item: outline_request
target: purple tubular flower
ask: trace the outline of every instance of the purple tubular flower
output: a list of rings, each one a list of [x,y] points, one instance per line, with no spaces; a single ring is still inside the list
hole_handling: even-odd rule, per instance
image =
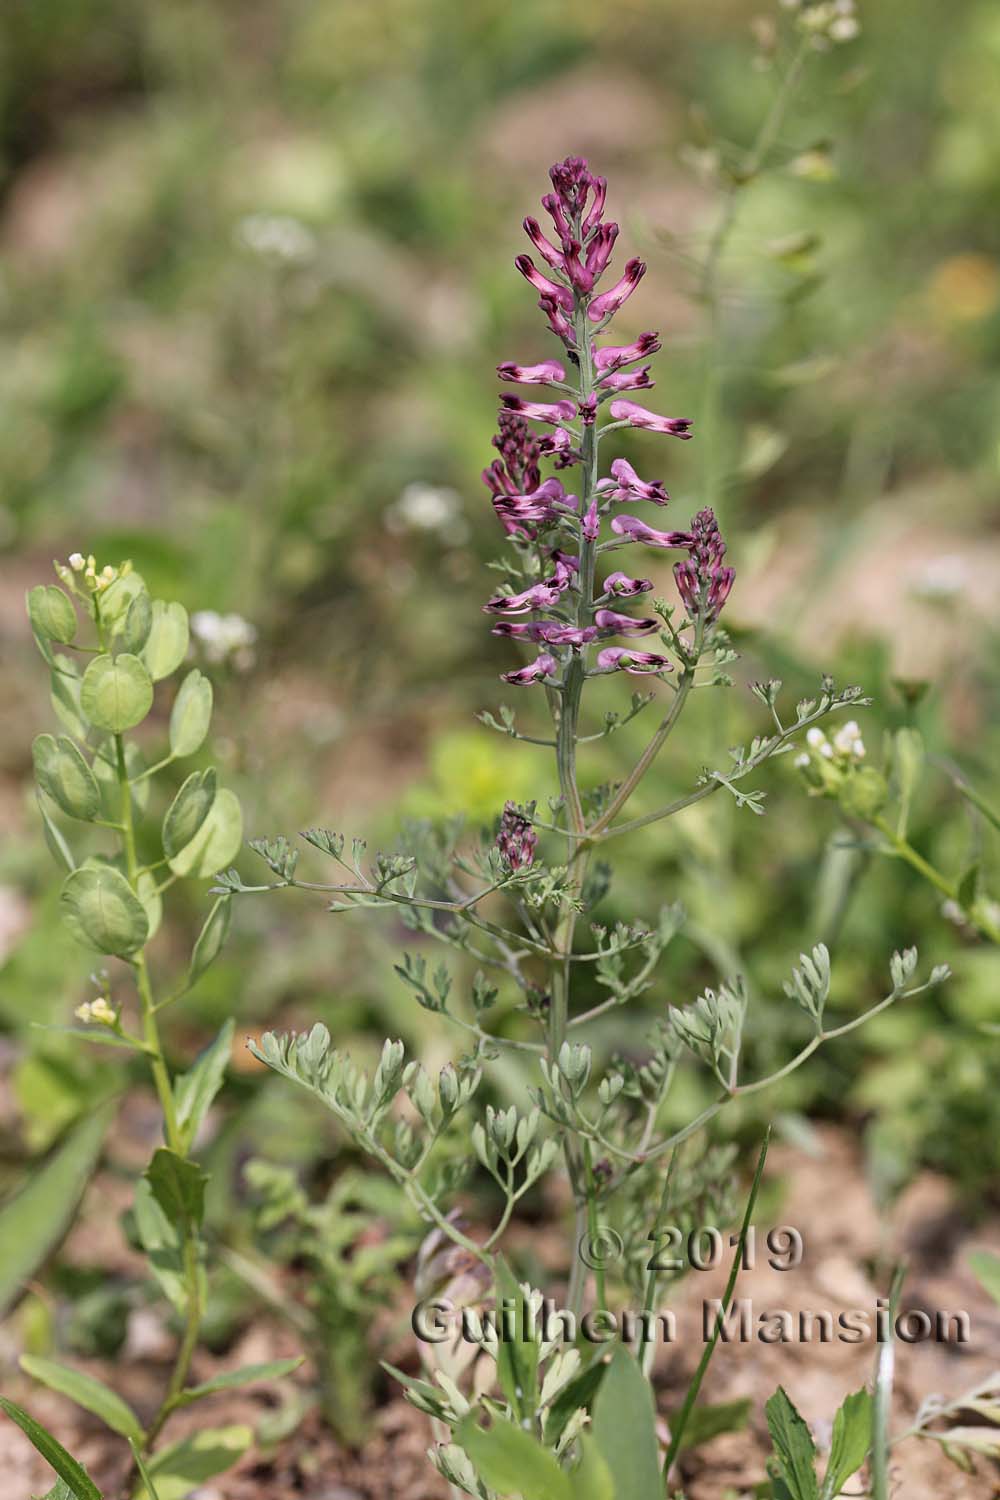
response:
[[[584,539],[588,541],[595,541],[600,533],[600,519],[596,495],[582,520],[581,529]]]
[[[585,427],[593,425],[596,420],[597,410],[597,397],[593,393],[579,402],[578,410],[582,423]]]
[[[632,503],[642,500],[663,506],[668,503],[669,497],[661,481],[646,482],[640,478],[631,464],[626,459],[617,459],[611,465],[612,479],[601,480],[596,488],[604,497],[614,503]]]
[[[566,376],[565,367],[555,360],[546,360],[534,365],[522,366],[512,362],[503,362],[497,366],[497,373],[500,379],[509,382],[529,384],[548,384],[556,381],[565,382]]]
[[[546,278],[535,266],[529,255],[521,254],[515,258],[515,266],[521,273],[542,295],[552,298],[555,303],[569,314],[573,311],[573,296],[569,289]]]
[[[607,191],[607,179],[599,176],[591,176],[591,183],[593,194],[592,205],[582,226],[584,238],[588,237],[598,225],[605,206]]]
[[[552,296],[543,295],[539,300],[539,307],[548,319],[551,330],[570,348],[574,348],[576,342],[575,331],[572,324],[561,307]]]
[[[630,371],[610,372],[602,377],[600,383],[603,390],[610,391],[621,391],[652,388],[655,382],[649,378],[648,373],[650,366],[646,365],[637,370]]]
[[[694,435],[690,431],[692,420],[664,417],[628,400],[615,400],[610,403],[609,412],[614,419],[628,422],[631,426],[688,439]]]
[[[572,401],[565,400],[549,403],[527,401],[520,397],[503,393],[500,399],[505,409],[526,418],[557,426],[571,421],[578,413]]]
[[[624,598],[632,597],[650,591],[654,586],[652,580],[637,579],[633,578],[621,571],[616,571],[608,576],[604,584],[604,591],[608,595]]]
[[[493,505],[497,515],[505,525],[509,523],[519,526],[526,522],[531,523],[551,524],[558,519],[562,510],[575,510],[578,506],[577,498],[567,494],[561,482],[556,477],[550,477],[531,492],[521,495],[512,495],[508,493],[494,493]]]
[[[575,239],[569,243],[565,257],[565,265],[566,273],[576,290],[585,295],[592,291],[595,280],[595,274],[579,260],[582,246]]]
[[[673,665],[669,658],[657,653],[636,651],[620,647],[609,647],[599,652],[596,659],[598,668],[604,670],[620,670],[636,675],[673,670]]]
[[[594,360],[595,368],[599,374],[604,374],[659,351],[661,345],[656,332],[644,332],[632,344],[621,346],[611,346],[594,350]]]
[[[520,593],[509,595],[496,595],[483,606],[483,611],[488,613],[509,614],[522,614],[537,610],[548,609],[557,604],[567,585],[553,582],[544,582],[531,586]]]
[[[630,515],[615,516],[611,522],[611,529],[618,534],[648,546],[673,549],[690,547],[692,543],[692,533],[678,531],[666,532],[652,528],[638,518]]]
[[[598,226],[587,246],[586,263],[587,269],[596,280],[605,270],[609,262],[614,245],[619,233],[618,223],[610,222]]]
[[[588,308],[588,316],[592,322],[600,322],[607,316],[616,312],[633,293],[646,271],[646,264],[635,257],[626,263],[624,274],[616,284],[607,291],[592,299]]]
[[[558,671],[558,662],[550,653],[542,652],[533,663],[523,668],[513,671],[500,674],[502,680],[509,684],[519,686],[530,685],[553,676]]]
[[[707,622],[716,619],[730,593],[735,575],[735,569],[721,564],[726,550],[713,510],[705,508],[693,518],[689,544],[690,554],[687,560],[674,566],[674,574],[680,596],[690,617],[694,618],[703,610]]]
[[[504,863],[511,872],[532,866],[538,836],[529,819],[519,812],[513,802],[508,801],[505,805],[496,839],[496,846]]]
[[[565,257],[548,239],[543,232],[537,220],[529,216],[524,219],[523,227],[528,237],[540,255],[553,269],[564,270],[565,266]]]
[[[545,194],[541,200],[542,205],[551,216],[557,235],[566,243],[572,236],[571,227],[559,198],[556,194]]]
[[[658,630],[659,622],[656,618],[636,618],[605,608],[597,610],[594,617],[596,626],[603,632],[624,635],[647,635]]]
[[[555,457],[557,467],[566,467],[571,464],[579,461],[579,454],[574,445],[573,435],[563,427],[557,427],[553,433],[543,435],[539,440],[539,446],[542,453],[546,455]]]
[[[491,633],[498,636],[561,645],[580,646],[597,639],[598,629],[594,626],[579,628],[555,622],[513,622],[501,621],[494,626]]]

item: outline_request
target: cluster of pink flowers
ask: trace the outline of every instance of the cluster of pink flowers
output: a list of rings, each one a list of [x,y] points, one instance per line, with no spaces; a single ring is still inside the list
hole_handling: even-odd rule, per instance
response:
[[[529,868],[532,864],[537,843],[537,835],[530,820],[519,811],[515,803],[508,801],[505,805],[496,840],[496,847],[508,868],[512,871]]]
[[[505,362],[496,367],[501,381],[553,387],[559,397],[546,402],[503,393],[496,458],[483,475],[503,529],[543,564],[533,583],[517,592],[496,594],[483,609],[500,617],[493,633],[536,643],[543,648],[531,665],[502,675],[515,686],[545,681],[555,686],[565,662],[604,637],[652,635],[660,623],[654,618],[634,618],[609,606],[651,590],[652,582],[615,570],[601,583],[594,582],[594,561],[602,552],[629,544],[684,550],[689,556],[673,568],[679,592],[689,616],[709,622],[717,617],[733,584],[733,569],[723,565],[725,549],[712,511],[702,510],[686,531],[659,531],[632,514],[613,514],[608,540],[601,542],[602,522],[615,507],[643,502],[664,507],[670,498],[660,480],[643,480],[624,457],[612,462],[609,477],[597,479],[597,440],[611,429],[628,426],[686,439],[692,435],[689,419],[660,416],[622,394],[653,387],[644,358],[660,349],[658,334],[646,331],[629,344],[599,346],[596,340],[637,287],[647,269],[641,260],[629,259],[620,278],[604,291],[597,288],[609,265],[620,226],[604,219],[607,185],[581,158],[570,158],[550,169],[553,190],[541,199],[555,231],[551,239],[531,216],[524,221],[525,232],[547,270],[541,270],[529,254],[517,256],[515,265],[539,294],[539,306],[565,350],[564,359],[546,359],[528,366]],[[669,671],[673,663],[660,653],[610,645],[599,650],[589,673],[619,670],[639,674]],[[557,471],[579,466],[581,495],[569,494],[558,476],[542,479],[540,462],[550,456]],[[537,438],[528,425],[529,421],[552,430]],[[610,422],[598,425],[606,402]]]

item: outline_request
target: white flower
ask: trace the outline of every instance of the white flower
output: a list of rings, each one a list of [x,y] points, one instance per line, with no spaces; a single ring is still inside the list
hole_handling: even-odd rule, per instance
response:
[[[317,248],[316,238],[309,228],[292,216],[258,213],[242,218],[237,229],[237,237],[245,247],[258,254],[289,262],[302,262],[313,258]]]
[[[816,726],[812,726],[806,733],[806,741],[812,748],[821,751],[823,746],[827,743],[826,736],[822,729]]]
[[[95,1023],[111,1026],[115,1025],[117,1021],[117,1015],[105,997],[99,997],[91,1002],[85,1002],[78,1007],[75,1013],[78,1019],[86,1024]]]
[[[833,41],[843,43],[856,39],[860,33],[860,26],[856,18],[852,16],[841,16],[833,21],[829,28],[828,34]]]
[[[834,737],[834,748],[840,755],[861,759],[865,757],[865,749],[859,726],[855,721],[851,720],[843,724]]]
[[[69,565],[75,572],[79,572],[83,570],[85,566],[85,558],[80,552],[74,552],[68,559]]]
[[[796,768],[804,769],[809,767],[811,763],[811,759],[808,753],[803,752],[796,756],[793,763]]]
[[[447,533],[450,540],[464,540],[469,531],[462,512],[461,496],[453,489],[421,482],[415,482],[407,485],[393,505],[386,512],[385,520],[388,530],[398,533],[420,531]]]
[[[222,615],[213,610],[195,612],[191,618],[191,628],[204,650],[206,658],[212,663],[221,663],[229,660],[239,670],[247,670],[253,663],[253,646],[257,639],[256,627],[236,613]]]

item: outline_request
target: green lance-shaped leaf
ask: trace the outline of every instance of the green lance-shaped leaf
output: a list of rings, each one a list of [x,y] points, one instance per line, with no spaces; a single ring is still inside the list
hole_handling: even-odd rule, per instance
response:
[[[662,1500],[658,1442],[656,1432],[656,1416],[651,1387],[643,1376],[635,1358],[624,1345],[617,1345],[594,1405],[592,1434],[612,1476],[618,1494],[633,1500]]]
[[[242,846],[243,830],[242,814],[239,800],[232,791],[222,787],[217,793],[210,811],[193,839],[175,856],[169,859],[170,869],[177,875],[198,879],[210,877],[233,862]]]
[[[136,1229],[147,1258],[149,1268],[167,1299],[177,1312],[183,1315],[187,1309],[188,1294],[180,1236],[177,1226],[171,1222],[155,1197],[150,1184],[145,1177],[136,1184],[133,1208]]]
[[[140,1422],[130,1406],[111,1389],[90,1375],[48,1359],[24,1354],[20,1360],[21,1368],[34,1379],[74,1401],[77,1405],[95,1414],[114,1431],[141,1444],[144,1435]]]
[[[121,628],[122,643],[126,651],[138,655],[143,649],[149,637],[152,624],[152,603],[148,593],[143,589],[135,594],[128,606]]]
[[[143,663],[137,656],[124,653],[115,658],[107,654],[97,655],[85,671],[80,690],[80,707],[87,720],[96,728],[117,734],[134,727],[145,718],[153,702],[153,687],[150,675]]]
[[[87,821],[96,817],[100,810],[100,792],[92,770],[74,742],[65,736],[55,737],[46,734],[36,737],[32,746],[36,780],[43,791],[69,816]]]
[[[847,1396],[835,1415],[829,1459],[821,1490],[821,1500],[835,1500],[841,1493],[848,1479],[862,1467],[871,1446],[872,1432],[873,1400],[869,1392],[863,1388],[857,1392]]]
[[[211,681],[197,669],[193,669],[184,677],[172,708],[169,726],[169,741],[171,754],[177,757],[190,756],[200,748],[208,732],[213,704],[213,691]]]
[[[231,917],[232,897],[224,894],[216,902],[206,920],[193,948],[187,982],[189,987],[193,986],[215,960],[222,948],[228,934]]]
[[[53,657],[53,668],[50,679],[50,699],[55,713],[65,728],[78,740],[86,740],[91,728],[81,708],[81,694],[82,680],[74,662],[61,653]]]
[[[616,1489],[612,1474],[595,1441],[588,1433],[583,1433],[580,1438],[582,1453],[581,1461],[570,1477],[572,1500],[619,1500],[619,1493]]]
[[[85,1118],[43,1164],[34,1168],[26,1185],[0,1209],[0,1315],[11,1305],[29,1279],[62,1239],[85,1187],[94,1169],[111,1116],[112,1106],[107,1105]]]
[[[532,1500],[571,1500],[573,1489],[568,1475],[562,1470],[553,1454],[548,1451],[527,1431],[504,1419],[496,1418],[487,1431],[478,1426],[474,1415],[470,1415],[456,1428],[455,1439],[471,1460],[483,1481],[501,1495],[519,1494]]]
[[[217,789],[217,776],[213,767],[205,771],[197,771],[190,774],[180,788],[167,811],[163,822],[162,837],[164,851],[168,858],[176,856],[190,844],[208,816],[216,797]]]
[[[101,591],[97,597],[97,604],[101,623],[115,635],[122,633],[133,600],[143,594],[148,594],[143,578],[138,573],[131,571],[113,580],[106,590]]]
[[[255,1383],[281,1379],[297,1370],[303,1362],[303,1356],[246,1366],[238,1370],[221,1374],[200,1385],[186,1388],[180,1392],[176,1402],[177,1406],[185,1406],[220,1392],[240,1388]]]
[[[120,957],[129,957],[144,945],[149,935],[149,920],[142,904],[123,875],[111,866],[84,865],[68,876],[62,887],[60,906],[63,919],[75,938],[84,945]]]
[[[0,1396],[0,1409],[21,1428],[35,1448],[53,1469],[66,1486],[74,1500],[103,1500],[100,1492],[81,1464],[69,1454],[52,1434],[20,1407],[5,1397]]]
[[[150,630],[141,654],[144,663],[153,681],[158,681],[174,672],[183,661],[187,653],[189,637],[188,613],[180,603],[155,600],[152,604],[152,614]]]
[[[791,1500],[818,1500],[818,1487],[814,1467],[815,1447],[809,1428],[781,1386],[765,1404],[766,1418],[771,1437],[778,1470],[789,1492]]]
[[[73,641],[77,631],[78,621],[76,611],[69,597],[56,585],[38,585],[27,593],[27,610],[33,631],[45,640],[65,644]]]
[[[224,1024],[214,1042],[201,1053],[190,1070],[176,1078],[174,1086],[176,1116],[184,1150],[190,1149],[212,1103],[223,1083],[227,1066],[231,1056],[234,1022],[230,1017]]]
[[[199,1166],[166,1148],[160,1148],[155,1153],[144,1175],[157,1202],[171,1223],[183,1223],[194,1226],[200,1225],[204,1212],[204,1193],[207,1177]]]
[[[229,1427],[198,1432],[165,1447],[147,1461],[147,1473],[155,1486],[157,1500],[184,1500],[205,1481],[231,1467],[250,1446],[253,1440],[253,1430],[247,1425],[235,1425]],[[134,1493],[133,1500],[148,1500],[147,1488],[140,1482]]]

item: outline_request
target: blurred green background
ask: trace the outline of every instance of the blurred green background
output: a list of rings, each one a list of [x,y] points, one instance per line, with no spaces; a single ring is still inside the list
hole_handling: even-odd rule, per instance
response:
[[[324,823],[388,848],[403,814],[491,820],[506,798],[544,797],[553,787],[545,760],[476,724],[474,714],[512,695],[496,681],[512,654],[479,613],[499,535],[478,473],[491,458],[497,362],[551,353],[533,297],[511,265],[554,159],[581,152],[608,178],[627,253],[642,253],[650,270],[620,327],[662,329],[656,407],[696,418],[703,405],[705,318],[696,279],[735,149],[753,139],[781,72],[754,62],[782,10],[730,0],[688,6],[669,0],[238,0],[9,0],[0,19],[0,308],[0,541],[4,570],[0,731],[0,1163],[7,1185],[107,1088],[114,1066],[31,1024],[64,1021],[87,992],[87,962],[55,920],[56,883],[30,795],[30,739],[50,726],[46,676],[23,617],[23,591],[74,550],[133,560],[155,593],[247,621],[256,637],[227,656],[204,621],[198,660],[217,682],[216,761],[243,798],[250,836]],[[1000,14],[992,0],[883,0],[862,9],[860,39],[811,58],[766,175],[748,187],[721,272],[720,423],[690,445],[639,437],[627,449],[643,472],[666,479],[680,525],[712,487],[739,577],[727,613],[742,654],[733,691],[698,695],[686,740],[663,759],[639,806],[687,791],[699,769],[763,726],[748,681],[778,674],[793,701],[827,670],[872,692],[861,726],[874,761],[887,731],[916,721],[930,753],[912,824],[913,843],[955,872],[981,853],[987,886],[996,854],[941,770],[948,760],[993,796],[997,755],[1000,420]],[[614,1018],[607,1040],[640,1042],[649,1019],[737,965],[751,980],[751,1054],[762,1069],[787,1057],[800,1034],[779,986],[799,951],[826,933],[835,951],[834,1003],[845,1017],[879,997],[891,949],[918,941],[926,962],[951,962],[957,977],[910,1010],[895,1010],[791,1079],[778,1102],[786,1117],[831,1113],[867,1128],[881,1184],[891,1190],[923,1161],[945,1168],[977,1203],[996,1171],[999,955],[942,914],[940,898],[907,869],[865,851],[843,852],[837,808],[807,799],[786,760],[761,773],[769,816],[758,820],[723,796],[625,841],[604,917],[646,918],[679,895],[692,921],[636,1015]],[[443,1059],[450,1040],[391,973],[405,935],[389,916],[346,920],[292,894],[239,904],[227,956],[169,1020],[170,1046],[187,1056],[231,1013],[243,1032],[321,1019],[363,1053],[388,1031]],[[332,1134],[239,1053],[227,1151],[257,1145],[296,1163],[329,1152]],[[644,719],[595,748],[584,772],[596,784],[630,764],[646,728]],[[205,910],[192,902],[159,938],[163,966],[182,961]],[[541,723],[542,701],[523,693],[517,711]],[[597,693],[602,708],[628,698],[619,681]],[[644,568],[669,592],[669,570],[653,554]]]

